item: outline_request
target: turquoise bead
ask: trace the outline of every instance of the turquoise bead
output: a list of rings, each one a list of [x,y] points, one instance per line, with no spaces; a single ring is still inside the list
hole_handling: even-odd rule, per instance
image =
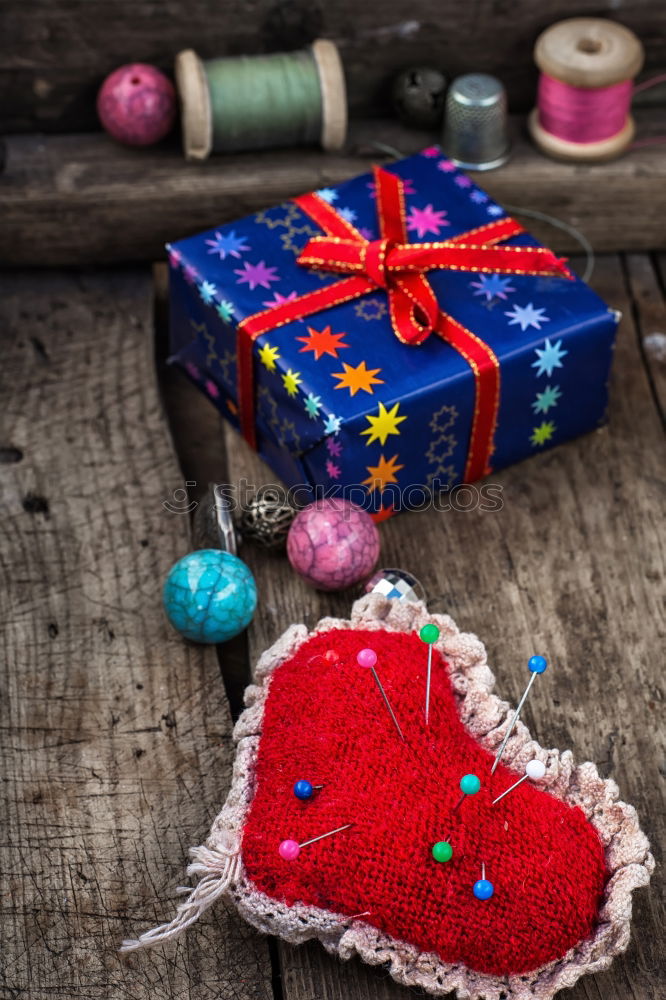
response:
[[[203,549],[191,553],[179,560],[171,569],[164,584],[163,603],[169,621],[185,638],[202,643],[220,643],[232,638],[246,628],[252,619],[257,601],[256,585],[250,570],[240,559],[228,552],[215,549]]]

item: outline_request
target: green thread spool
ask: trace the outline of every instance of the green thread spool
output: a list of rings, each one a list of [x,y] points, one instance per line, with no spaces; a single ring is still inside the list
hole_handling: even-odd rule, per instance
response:
[[[321,145],[326,151],[342,148],[346,134],[347,113],[344,75],[338,51],[333,41],[318,39],[309,48],[296,52],[223,58],[203,62],[193,50],[185,50],[176,56],[175,73],[181,103],[184,153],[187,159],[205,159],[213,152],[237,152],[291,146]]]

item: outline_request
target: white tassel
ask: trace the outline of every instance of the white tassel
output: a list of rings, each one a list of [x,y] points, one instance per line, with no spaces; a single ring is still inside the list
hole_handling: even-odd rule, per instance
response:
[[[179,886],[176,891],[189,893],[188,898],[178,906],[176,915],[172,921],[158,926],[144,933],[137,939],[123,940],[120,953],[127,953],[156,945],[175,938],[198,919],[220,896],[224,895],[239,878],[241,871],[240,847],[230,834],[228,847],[221,843],[211,850],[203,845],[189,850],[193,861],[187,868],[187,876],[197,875],[202,878],[194,888]]]

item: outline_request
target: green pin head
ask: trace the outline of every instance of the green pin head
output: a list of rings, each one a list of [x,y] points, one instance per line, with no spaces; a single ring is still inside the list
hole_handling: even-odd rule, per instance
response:
[[[432,856],[436,861],[442,863],[447,862],[452,858],[453,853],[451,845],[445,841],[441,841],[434,844],[432,848]]]
[[[422,641],[427,644],[432,644],[436,642],[439,637],[439,630],[434,624],[426,624],[420,629],[419,636]]]

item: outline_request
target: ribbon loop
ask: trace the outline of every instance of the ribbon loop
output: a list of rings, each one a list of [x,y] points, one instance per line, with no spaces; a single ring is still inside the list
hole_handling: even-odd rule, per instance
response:
[[[238,394],[241,428],[250,445],[256,447],[252,353],[254,340],[265,332],[380,289],[387,294],[392,331],[403,344],[420,345],[434,332],[463,356],[475,375],[475,405],[464,481],[470,482],[489,471],[499,400],[499,361],[490,347],[476,334],[462,326],[442,309],[425,274],[428,270],[439,269],[470,272],[571,276],[561,260],[545,247],[497,245],[525,230],[511,217],[493,221],[445,241],[408,244],[405,222],[403,181],[397,175],[378,167],[373,168],[380,239],[369,240],[319,195],[312,193],[294,199],[301,210],[320,227],[325,235],[311,238],[297,259],[300,265],[321,271],[341,273],[341,279],[240,321],[237,334]]]
[[[363,268],[368,278],[372,281],[379,287],[386,289],[389,287],[389,277],[387,269],[387,259],[389,250],[392,245],[388,239],[381,239],[368,242],[364,248],[363,260]]]

